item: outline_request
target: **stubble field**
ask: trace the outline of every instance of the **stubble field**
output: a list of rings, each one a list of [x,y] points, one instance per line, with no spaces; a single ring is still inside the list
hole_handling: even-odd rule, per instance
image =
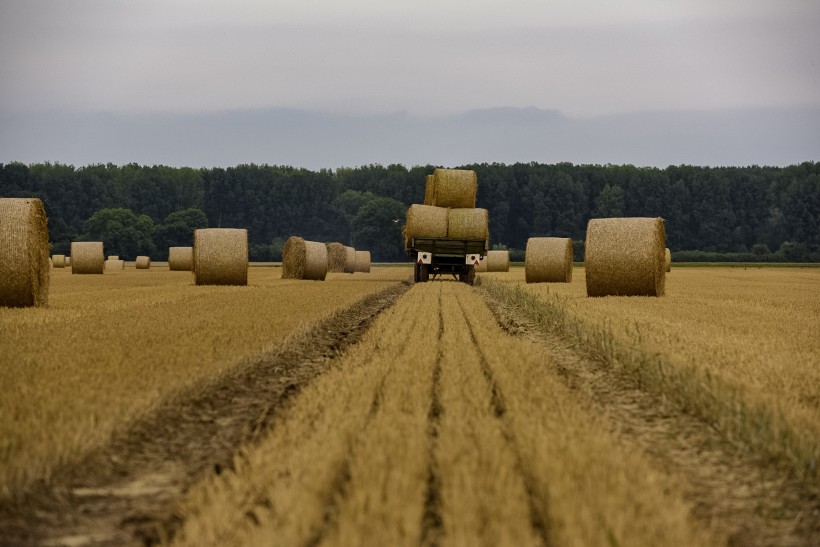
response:
[[[675,269],[668,276],[666,298],[585,298],[582,268],[570,284],[524,285],[522,268],[503,274],[482,274],[477,287],[446,281],[406,286],[411,268],[375,267],[370,275],[333,274],[326,283],[279,280],[276,268],[251,268],[250,287],[193,287],[189,274],[158,269],[97,276],[72,276],[66,271],[53,270],[51,307],[37,310],[0,310],[0,386],[0,542],[31,544],[334,545],[814,545],[820,540],[817,458],[820,416],[820,270]]]

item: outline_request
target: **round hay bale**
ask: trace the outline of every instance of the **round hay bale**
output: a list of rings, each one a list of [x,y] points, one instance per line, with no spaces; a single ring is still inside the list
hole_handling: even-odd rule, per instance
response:
[[[0,307],[47,307],[50,277],[49,258],[50,248],[46,214],[41,200],[34,198],[0,198]]]
[[[344,273],[354,273],[356,270],[356,251],[354,247],[345,246],[345,258]]]
[[[665,250],[665,268],[666,272],[671,272],[671,252],[667,247]]]
[[[55,268],[66,268],[66,259],[65,255],[52,255],[52,266]]]
[[[294,236],[288,239],[283,249],[282,278],[286,279],[325,280],[328,268],[328,250],[326,244],[318,242],[306,241],[300,237]]]
[[[105,261],[105,271],[120,272],[124,269],[124,260],[117,259],[115,260],[109,259]]]
[[[370,273],[371,265],[371,255],[369,251],[356,251],[355,272]]]
[[[191,271],[193,267],[193,247],[169,247],[168,260],[169,270],[174,271]]]
[[[585,248],[585,267],[587,292],[588,296],[606,296],[611,295],[634,296],[663,296],[665,288],[665,232],[663,218],[607,218],[605,219],[591,219],[588,224]]]
[[[102,242],[71,242],[71,262],[72,274],[102,274],[104,270],[104,251]]]
[[[406,217],[406,222],[404,230],[406,239],[419,238],[446,238],[448,233],[448,209],[444,208],[417,204],[413,204],[408,209]]]
[[[118,260],[121,258],[117,255],[109,255],[107,259],[108,260]]]
[[[486,209],[471,208],[467,209],[450,209],[448,215],[448,237],[455,239],[488,239],[489,235],[489,229],[488,212]]]
[[[71,265],[71,260],[70,256],[66,256],[65,259],[65,267],[70,267]]]
[[[528,239],[525,254],[525,278],[527,283],[558,282],[567,283],[571,282],[573,270],[573,253],[572,242],[571,238],[535,237]]]
[[[151,260],[149,256],[141,255],[136,257],[135,265],[136,269],[150,269]]]
[[[494,250],[492,251],[488,251],[485,260],[487,263],[487,272],[509,272],[509,251],[505,250]]]
[[[218,228],[206,228],[194,230],[193,261],[193,270],[196,285],[247,285],[248,269],[248,238],[246,229]]]
[[[344,272],[347,253],[344,244],[337,242],[327,243],[328,265],[328,272],[334,272],[339,273]]]
[[[486,256],[483,256],[478,265],[475,266],[474,271],[477,273],[484,273],[488,271],[488,261]]]
[[[475,208],[478,182],[475,171],[469,170],[443,169],[436,169],[434,173],[433,188],[431,192],[432,196],[430,205],[452,208]]]
[[[434,202],[435,179],[434,175],[426,175],[425,191],[424,200],[424,205],[433,206]]]

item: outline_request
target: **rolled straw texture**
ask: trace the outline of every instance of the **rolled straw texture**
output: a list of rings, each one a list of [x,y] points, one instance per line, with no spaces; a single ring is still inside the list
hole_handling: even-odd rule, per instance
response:
[[[505,250],[495,250],[493,251],[488,251],[485,261],[487,261],[487,272],[509,272],[509,251]]]
[[[477,192],[477,176],[474,170],[435,169],[434,175],[431,204],[439,207],[458,208],[475,208]]]
[[[448,209],[444,208],[417,204],[413,204],[408,209],[404,231],[406,239],[417,238],[446,238],[448,233]]]
[[[346,257],[346,250],[344,245],[338,242],[331,242],[326,245],[328,256],[328,272],[334,272],[339,273],[344,272]]]
[[[671,252],[667,247],[665,250],[665,271],[670,273],[671,269]]]
[[[120,272],[124,269],[124,260],[117,259],[113,260],[109,258],[109,259],[105,261],[105,271]]]
[[[53,267],[58,268],[65,268],[66,266],[66,259],[65,255],[52,255],[52,263]]]
[[[71,242],[71,262],[72,274],[102,274],[104,270],[104,251],[102,242]]]
[[[366,273],[370,273],[371,265],[371,256],[370,251],[360,251],[356,250],[356,259],[355,266],[356,272]]]
[[[47,307],[50,277],[49,256],[50,248],[45,210],[41,201],[35,198],[0,198],[0,307]]]
[[[591,219],[588,224],[585,248],[585,268],[587,292],[588,296],[606,296],[611,295],[634,296],[663,296],[665,289],[665,230],[662,218],[608,218],[606,219]]]
[[[300,237],[294,236],[288,239],[283,249],[282,278],[286,279],[325,280],[328,266],[328,252],[326,244],[318,242],[307,241]]]
[[[193,269],[196,285],[247,285],[248,269],[248,238],[246,229],[218,228],[195,229],[194,235],[193,256]]]
[[[151,264],[151,259],[147,256],[141,255],[137,256],[135,265],[137,269],[149,269]]]
[[[193,267],[193,247],[169,247],[168,260],[169,270],[176,271],[191,271]]]
[[[486,209],[470,208],[468,209],[450,209],[448,216],[448,237],[455,239],[488,239],[489,235],[488,211]]]
[[[71,266],[71,260],[70,256],[66,256],[65,259],[65,266],[67,267]]]
[[[354,247],[345,246],[345,260],[344,273],[355,273],[356,269],[356,251]]]
[[[118,260],[121,258],[117,255],[109,255],[108,258],[108,260]]]
[[[435,180],[434,175],[427,175],[426,178],[425,188],[424,205],[433,206],[434,204]]]
[[[525,254],[525,279],[527,283],[558,282],[571,283],[573,268],[573,254],[571,238],[537,237],[528,239]]]

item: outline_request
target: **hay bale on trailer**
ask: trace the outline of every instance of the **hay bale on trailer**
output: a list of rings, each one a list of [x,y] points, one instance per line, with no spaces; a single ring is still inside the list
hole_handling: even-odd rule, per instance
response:
[[[448,233],[448,209],[439,207],[425,205],[413,204],[407,209],[406,222],[404,230],[405,239],[418,238],[436,238],[434,239],[446,238]]]
[[[55,268],[66,268],[66,256],[61,254],[56,254],[51,256],[52,266]]]
[[[474,208],[466,209],[450,209],[448,215],[448,237],[455,239],[488,239],[489,235],[489,229],[488,212],[486,209]]]
[[[71,242],[71,264],[72,274],[102,274],[104,270],[104,251],[102,242]]]
[[[434,204],[434,192],[435,180],[434,175],[426,175],[425,191],[424,200],[424,205],[433,206]]]
[[[247,285],[248,269],[248,238],[246,229],[218,228],[195,229],[194,235],[193,256],[193,269],[196,285]]]
[[[476,171],[468,170],[444,169],[435,169],[432,182],[432,189],[425,191],[425,204],[450,208],[475,208],[478,185]]]
[[[342,243],[336,242],[326,244],[328,257],[327,259],[328,265],[327,271],[330,272],[341,273],[345,271],[345,266],[347,254],[346,248]]]
[[[541,237],[528,238],[525,254],[525,279],[527,283],[560,282],[567,283],[571,282],[573,269],[573,251],[571,238]]]
[[[151,260],[149,256],[141,255],[137,256],[135,264],[136,269],[149,269],[151,264]]]
[[[168,260],[169,270],[174,271],[191,271],[193,267],[193,247],[169,247]]]
[[[491,250],[493,251],[488,251],[485,260],[487,263],[487,272],[509,272],[509,251],[505,250]]]
[[[587,296],[606,296],[610,295],[633,296],[663,296],[665,291],[665,232],[663,218],[607,218],[605,219],[591,219],[588,224],[585,248],[585,265]]]
[[[355,271],[363,273],[370,273],[371,265],[371,256],[370,251],[358,251],[357,249],[356,254]]]
[[[665,271],[670,273],[671,269],[671,252],[667,247],[665,250]]]
[[[356,269],[356,252],[355,248],[349,246],[345,246],[345,260],[344,273],[355,273]]]
[[[47,307],[50,278],[49,255],[50,248],[45,210],[41,201],[35,198],[0,198],[0,307]]]
[[[294,236],[288,239],[283,249],[282,274],[282,279],[325,280],[328,268],[328,250],[326,244],[318,242],[307,241],[300,237]]]

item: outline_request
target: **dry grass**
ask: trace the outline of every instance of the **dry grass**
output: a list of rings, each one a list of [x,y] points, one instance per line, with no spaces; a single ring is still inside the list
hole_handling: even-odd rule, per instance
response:
[[[666,249],[664,224],[662,218],[607,218],[605,219],[591,219],[588,224],[585,248],[585,268],[587,292],[588,296],[624,295],[629,296],[664,296],[665,269],[664,249]]]
[[[525,278],[527,283],[559,282],[566,283],[571,282],[573,269],[573,252],[571,238],[562,238],[540,237],[538,238],[529,238],[526,245],[525,262]]]
[[[277,268],[251,268],[249,287],[224,286],[194,287],[187,276],[180,276],[159,267],[147,274],[130,269],[117,276],[73,276],[63,270],[52,270],[52,287],[49,309],[0,309],[0,385],[4,391],[0,401],[0,497],[18,491],[33,481],[48,478],[55,466],[79,459],[87,450],[106,442],[114,431],[155,407],[160,400],[209,380],[283,341],[289,335],[370,293],[410,276],[408,268],[374,268],[372,275],[355,280],[340,276],[318,285],[280,279]]]
[[[215,228],[209,229],[197,229],[194,233],[193,258],[193,270],[196,285],[246,285],[248,276],[248,242],[247,229]]]
[[[104,255],[102,242],[71,242],[71,264],[72,274],[102,274],[104,270]]]
[[[304,388],[266,438],[236,459],[235,469],[195,486],[185,503],[186,523],[175,543],[179,545],[493,545],[708,545],[710,539],[690,524],[687,509],[672,485],[651,470],[639,455],[624,450],[604,426],[591,416],[558,379],[537,346],[502,333],[480,296],[461,283],[418,284],[377,320],[359,344],[349,350],[332,369]]]
[[[47,306],[48,302],[50,272],[49,259],[50,248],[45,211],[41,200],[32,198],[0,198],[0,307],[7,306],[14,307]]]
[[[816,481],[820,476],[818,468],[820,429],[820,368],[816,367],[820,346],[820,271],[811,269],[678,268],[664,299],[633,297],[586,298],[582,275],[568,285],[527,285],[527,292],[537,296],[543,304],[543,322],[596,352],[651,391],[657,391],[720,430],[730,440],[744,444],[786,465],[796,474]],[[520,271],[492,276],[494,280],[516,284],[523,281]],[[517,305],[527,310],[534,305],[523,300]]]
[[[447,233],[449,238],[460,239],[487,239],[489,236],[489,229],[488,212],[486,209],[473,208],[469,209],[450,209],[448,216],[448,229]]]
[[[193,268],[193,247],[169,247],[168,258],[168,265],[170,270],[175,271],[191,271]]]

